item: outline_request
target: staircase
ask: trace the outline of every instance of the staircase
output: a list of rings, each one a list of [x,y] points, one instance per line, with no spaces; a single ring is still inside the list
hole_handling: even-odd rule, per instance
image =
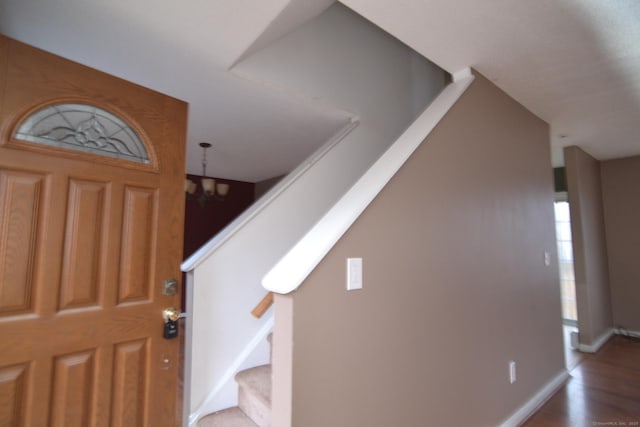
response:
[[[238,406],[222,410],[208,415],[200,419],[196,425],[200,427],[271,427],[271,381],[272,373],[271,364],[266,364],[241,371],[236,374],[235,379],[239,386],[238,395]],[[267,337],[269,342],[272,345],[272,334]]]

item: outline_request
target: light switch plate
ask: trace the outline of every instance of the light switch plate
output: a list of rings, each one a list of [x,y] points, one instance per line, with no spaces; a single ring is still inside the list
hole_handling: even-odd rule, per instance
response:
[[[362,289],[363,285],[363,262],[362,258],[347,258],[347,290],[353,290]]]
[[[509,380],[510,384],[511,384],[515,383],[517,378],[516,373],[516,362],[512,360],[513,361],[509,361]]]

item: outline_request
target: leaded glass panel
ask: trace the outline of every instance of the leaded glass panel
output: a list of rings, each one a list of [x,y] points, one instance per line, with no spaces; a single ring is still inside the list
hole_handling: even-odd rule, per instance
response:
[[[149,163],[150,159],[147,150],[136,132],[120,118],[109,112],[98,107],[85,104],[73,103],[51,105],[39,110],[21,123],[14,138],[36,143],[138,162],[143,163]]]

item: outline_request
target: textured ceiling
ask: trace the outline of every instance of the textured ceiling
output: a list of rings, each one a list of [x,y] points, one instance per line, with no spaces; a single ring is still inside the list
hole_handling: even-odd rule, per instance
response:
[[[240,78],[229,71],[234,63],[321,12],[332,3],[326,0],[192,0],[184,3],[165,0],[0,0],[0,33],[187,101],[190,105],[187,170],[200,174],[199,140],[212,142],[208,171],[210,175],[254,182],[287,172],[344,125],[350,116],[341,110]],[[552,126],[553,164],[561,164],[561,146],[577,144],[600,160],[640,154],[640,0],[393,0],[345,0],[341,1],[451,73],[471,65]]]
[[[562,146],[578,145],[600,160],[640,154],[640,7],[640,0],[539,0],[533,1],[511,0],[431,0],[427,1],[409,0],[344,0],[343,2],[448,71],[454,72],[465,66],[474,67],[534,113],[550,123],[554,166],[562,163]]]

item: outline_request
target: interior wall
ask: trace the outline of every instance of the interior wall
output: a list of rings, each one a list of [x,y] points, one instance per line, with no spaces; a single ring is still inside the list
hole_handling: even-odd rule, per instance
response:
[[[607,261],[607,251],[600,172],[600,163],[586,152],[576,146],[565,148],[564,152],[570,210],[574,257],[575,280],[580,344],[589,346],[597,344],[610,332],[613,325],[609,279],[609,269]]]
[[[498,425],[564,370],[559,289],[554,236],[552,169],[549,164],[548,125],[480,76],[303,284],[292,294],[278,297],[276,308],[276,338],[281,329],[293,333],[292,425],[309,427],[320,426]],[[345,291],[346,257],[363,257],[363,290]],[[510,359],[517,363],[517,382],[509,384],[508,366]],[[288,314],[280,315],[280,307],[291,304]],[[545,267],[544,252],[550,253],[551,265]]]
[[[280,89],[290,95],[333,109],[337,106],[354,113],[354,128],[348,126],[295,171],[280,182],[245,214],[216,236],[200,254],[196,254],[182,266],[188,270],[194,266],[191,398],[190,414],[214,412],[237,399],[237,394],[210,395],[226,377],[226,373],[270,319],[269,314],[258,321],[248,314],[266,292],[260,283],[265,275],[356,181],[444,88],[446,73],[432,63],[420,73],[409,48],[344,7],[331,8],[329,14],[320,16],[234,67],[233,72],[254,79],[262,78],[270,89]],[[425,94],[422,110],[418,112],[413,88]],[[287,126],[287,123],[274,123],[273,126]],[[301,133],[300,138],[303,142],[307,135]],[[290,43],[296,49],[286,50]]]
[[[359,126],[349,135],[350,145],[368,147],[369,152],[376,153],[385,148],[405,130],[408,124],[420,114],[445,85],[445,72],[398,40],[343,5],[337,2],[319,16],[242,61],[233,68],[233,72],[267,84],[302,98],[310,98],[318,104],[351,112],[359,121]],[[370,164],[378,156],[361,155],[346,157],[354,169]]]
[[[183,259],[187,258],[232,221],[253,203],[256,184],[240,181],[215,178],[217,183],[227,183],[230,187],[230,191],[223,201],[212,199],[203,205],[196,199],[187,199],[185,205],[185,228]],[[201,190],[201,176],[187,175],[187,178],[198,184]]]
[[[217,183],[226,183],[230,185],[229,194],[222,200],[212,199],[204,205],[196,198],[191,199],[187,198],[185,204],[184,239],[183,246],[183,259],[187,258],[223,229],[250,206],[255,201],[255,184],[247,182],[209,177],[215,179]],[[182,310],[186,311],[186,275],[182,273],[182,295],[181,306]],[[188,174],[186,177],[196,183],[201,191],[201,176]]]
[[[638,262],[638,250],[640,246],[640,156],[606,161],[600,163],[603,198],[609,273],[614,325],[631,331],[640,332],[640,311],[638,307],[640,300],[640,262]]]
[[[255,200],[257,200],[265,194],[279,182],[285,177],[283,176],[277,176],[272,178],[255,183],[255,187],[254,196]]]

